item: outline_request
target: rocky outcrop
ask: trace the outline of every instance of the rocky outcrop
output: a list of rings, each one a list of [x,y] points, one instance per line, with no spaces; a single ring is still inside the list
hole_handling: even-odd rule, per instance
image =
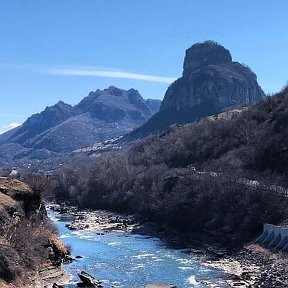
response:
[[[201,105],[212,105],[217,110],[225,109],[243,104],[253,104],[264,98],[264,93],[258,84],[256,75],[247,67],[237,62],[233,62],[230,52],[222,46],[213,42],[207,42],[196,44],[187,50],[184,62],[184,68],[182,77],[172,84],[167,91],[159,112],[171,109],[180,110],[195,107]]]
[[[183,69],[183,75],[172,84],[168,89],[161,104],[160,111],[141,127],[130,134],[134,138],[145,136],[148,134],[158,132],[168,128],[170,124],[177,123],[181,124],[195,121],[195,119],[210,115],[242,105],[252,105],[265,97],[264,93],[258,84],[256,75],[252,72],[250,68],[237,62],[233,62],[230,52],[222,46],[212,41],[205,41],[207,42],[194,44],[191,48],[187,49]]]
[[[101,283],[101,281],[97,280],[92,276],[84,271],[81,271],[78,275],[80,279],[83,282],[77,283],[78,288],[79,287],[93,288],[99,288],[103,287]]]
[[[0,136],[0,162],[24,159],[33,159],[42,160],[63,155],[77,149],[91,145],[97,142],[103,141],[120,136],[129,132],[143,124],[155,114],[159,109],[161,101],[159,100],[143,99],[139,92],[134,89],[124,90],[112,86],[107,89],[91,92],[78,104],[74,106],[68,105],[61,101],[55,105],[47,108],[43,111],[30,117],[20,126]]]
[[[69,252],[64,245],[51,230],[52,227],[47,218],[46,210],[39,196],[35,190],[36,185],[31,187],[18,180],[5,177],[0,177],[0,288],[6,283],[10,285],[9,287],[41,287],[51,287],[42,283],[56,280],[56,277],[58,281],[64,275],[60,265],[68,256]],[[17,286],[16,283],[22,284]]]
[[[151,102],[150,100],[144,100],[138,91],[134,89],[125,90],[112,86],[111,85],[108,89],[100,90],[99,89],[94,92],[90,92],[88,96],[83,99],[79,104],[74,107],[76,114],[90,113],[94,118],[108,122],[115,122],[123,120],[130,121],[134,121],[133,126],[139,125],[150,118],[154,114],[159,110],[160,105],[160,101],[158,101],[158,106],[155,107],[155,101]]]
[[[163,284],[150,284],[144,287],[147,288],[177,288],[177,286],[172,284],[167,284],[169,285]]]

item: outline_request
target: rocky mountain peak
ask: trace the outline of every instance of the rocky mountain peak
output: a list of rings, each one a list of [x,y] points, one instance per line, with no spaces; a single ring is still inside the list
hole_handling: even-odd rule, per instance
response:
[[[187,49],[184,61],[182,76],[172,83],[166,92],[159,111],[149,121],[139,128],[129,134],[130,139],[136,139],[165,130],[171,125],[176,123],[179,124],[190,123],[200,118],[236,108],[245,104],[245,106],[254,104],[266,96],[257,82],[257,77],[248,66],[232,61],[231,53],[227,49],[213,41],[206,41],[194,44],[191,48]]]
[[[233,62],[230,52],[222,46],[212,41],[208,41],[195,44],[186,51],[186,55],[184,61],[182,77],[176,80],[168,89],[165,95],[161,106],[160,111],[169,110],[185,110],[197,107],[204,111],[208,106],[211,111],[219,112],[224,109],[244,104],[249,105],[254,104],[265,96],[261,88],[258,84],[256,75],[248,67],[237,62]]]
[[[53,106],[50,107],[52,107],[60,109],[69,109],[73,107],[71,105],[66,103],[61,100]],[[47,108],[49,108],[48,106]]]
[[[75,106],[78,111],[91,113],[95,117],[100,119],[109,120],[114,120],[116,113],[121,119],[132,114],[129,112],[136,113],[139,117],[139,112],[143,114],[141,120],[143,117],[147,119],[157,111],[153,113],[150,108],[148,102],[146,105],[146,101],[140,94],[137,90],[133,89],[126,90],[118,88],[114,86],[111,86],[106,89],[100,90],[99,89],[94,92],[90,92],[88,96],[83,99],[79,104]],[[114,115],[109,115],[112,113]]]
[[[144,123],[159,110],[161,100],[147,100],[143,98],[137,90],[133,89],[126,90],[111,86],[106,89],[93,91],[75,106],[72,106],[61,101],[53,106],[47,107],[41,112],[31,116],[20,126],[0,136],[0,163],[3,154],[5,159],[21,159],[25,158],[38,159],[45,159],[63,153],[67,153],[79,148],[91,145],[95,143],[120,136],[129,132]]]
[[[73,114],[72,110],[74,110],[72,106],[63,102],[64,101],[59,101],[59,102],[52,106],[47,106],[44,111],[41,112],[33,115],[26,120],[23,125],[39,125],[39,123],[44,121],[46,126],[48,126],[44,128],[50,127],[60,122],[69,117]]]
[[[107,92],[108,92],[108,93],[113,95],[116,96],[123,96],[125,91],[125,90],[119,88],[114,86],[110,86],[106,89],[103,90]]]
[[[184,61],[183,74],[184,76],[192,70],[206,66],[211,65],[227,64],[232,62],[232,58],[230,52],[218,43],[211,41],[204,41],[206,42],[198,43],[194,44],[191,48],[187,49]]]

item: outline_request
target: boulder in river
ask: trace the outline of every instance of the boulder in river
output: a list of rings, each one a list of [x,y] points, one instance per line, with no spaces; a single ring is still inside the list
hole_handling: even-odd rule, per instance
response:
[[[63,288],[63,286],[59,285],[55,283],[54,283],[52,287],[53,288]]]
[[[144,287],[146,288],[177,288],[177,286],[172,284],[150,284],[146,286]]]
[[[103,287],[101,283],[101,281],[97,280],[92,276],[84,271],[80,271],[82,272],[78,274],[79,277],[82,282],[83,283],[77,283],[78,288],[79,287],[83,287],[92,288],[96,287],[98,288]]]

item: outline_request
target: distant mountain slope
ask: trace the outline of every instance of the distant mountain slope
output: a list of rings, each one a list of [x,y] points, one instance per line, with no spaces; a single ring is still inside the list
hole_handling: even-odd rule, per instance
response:
[[[52,127],[56,126],[67,119],[73,115],[73,107],[61,101],[55,105],[51,107],[47,107],[43,112],[35,114],[28,118],[24,123],[24,124],[14,130],[14,133],[9,137],[9,141],[20,144],[24,144],[27,140],[31,139],[36,136]]]
[[[73,107],[61,101],[51,107],[47,107],[45,110],[30,117],[20,126],[1,135],[0,136],[0,159],[10,159],[14,158],[18,159],[23,157],[46,158],[57,153],[66,153],[85,146],[122,135],[131,131],[145,122],[154,114],[159,110],[161,100],[144,100],[137,90],[131,89],[126,91],[112,86],[107,89],[92,92],[79,103]]]
[[[176,123],[180,124],[192,122],[198,118],[214,114],[243,104],[248,105],[254,104],[266,96],[258,84],[256,75],[248,67],[237,62],[233,62],[230,52],[222,46],[212,41],[206,41],[206,42],[194,44],[191,48],[187,49],[184,63],[183,76],[170,85],[167,91],[162,102],[159,113],[155,114],[149,121],[139,128],[129,134],[128,138],[141,138],[147,135],[163,131],[172,124]]]

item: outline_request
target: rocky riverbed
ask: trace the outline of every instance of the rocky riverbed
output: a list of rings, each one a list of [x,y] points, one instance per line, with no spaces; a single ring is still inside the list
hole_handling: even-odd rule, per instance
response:
[[[210,259],[208,258],[203,260],[203,264],[214,268],[221,269],[227,273],[227,280],[226,280],[230,287],[238,287],[242,288],[247,287],[266,288],[283,287],[288,287],[288,258],[287,254],[271,252],[265,248],[260,246],[257,244],[249,244],[239,251],[223,255],[217,259]]]
[[[284,254],[278,253],[274,253],[256,244],[251,244],[246,246],[240,250],[232,252],[215,247],[202,245],[200,248],[194,245],[188,248],[186,242],[182,238],[186,253],[193,255],[193,259],[197,259],[204,266],[225,272],[222,276],[228,287],[266,287],[288,287],[288,257]],[[107,211],[98,211],[80,210],[75,207],[54,206],[54,205],[49,208],[57,212],[71,216],[71,221],[65,226],[72,231],[90,230],[91,231],[96,230],[98,235],[115,231],[126,233],[131,233],[135,232],[154,236],[158,233],[161,239],[165,238],[160,228],[148,222],[134,215],[121,215]],[[226,287],[215,283],[214,279],[198,279],[195,276],[195,283],[204,287]],[[177,248],[181,247],[181,235],[177,235],[178,237],[170,236],[166,235],[169,244],[174,243]],[[146,287],[166,287],[160,285],[152,284]]]
[[[121,215],[105,211],[80,211],[74,207],[61,207],[52,205],[48,209],[50,217],[54,220],[60,232],[60,238],[68,245],[72,247],[72,257],[76,260],[69,264],[64,266],[65,271],[73,276],[70,285],[64,287],[74,288],[79,280],[77,275],[83,270],[99,280],[104,288],[113,287],[138,288],[142,287],[169,288],[173,287],[190,288],[196,285],[200,288],[209,287],[226,287],[225,282],[222,277],[224,273],[216,269],[207,267],[201,264],[198,254],[203,253],[199,250],[193,249],[176,249],[169,247],[157,237],[157,226],[134,215]]]

